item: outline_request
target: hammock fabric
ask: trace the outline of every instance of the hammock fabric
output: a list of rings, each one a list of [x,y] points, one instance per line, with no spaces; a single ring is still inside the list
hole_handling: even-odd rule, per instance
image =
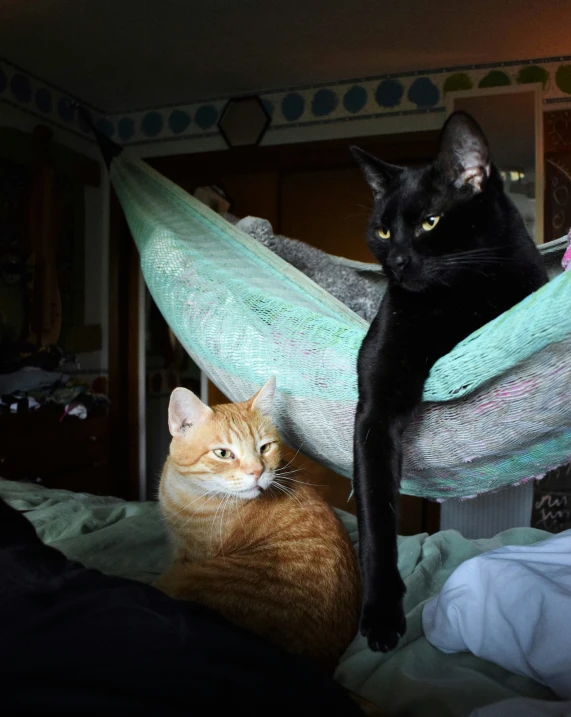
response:
[[[251,396],[274,373],[277,378],[277,424],[285,442],[339,473],[351,478],[353,422],[357,397],[356,356],[369,325],[303,274],[140,161],[130,159],[116,147],[110,167],[111,178],[140,253],[143,274],[155,302],[191,358],[228,397],[237,402]],[[402,487],[404,493],[439,500],[470,496],[508,486],[539,476],[571,459],[571,270],[556,277],[539,291],[465,340],[435,364],[425,387],[423,411],[407,432]],[[543,250],[562,253],[562,239]]]

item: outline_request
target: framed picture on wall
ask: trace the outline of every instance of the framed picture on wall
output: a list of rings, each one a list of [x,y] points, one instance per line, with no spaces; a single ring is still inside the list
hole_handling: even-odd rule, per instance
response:
[[[502,174],[507,192],[515,203],[523,218],[529,233],[537,244],[543,243],[543,206],[544,183],[543,160],[543,113],[541,85],[539,83],[512,87],[498,87],[450,93],[447,97],[447,114],[460,110],[471,114],[481,126],[489,142],[493,162]]]

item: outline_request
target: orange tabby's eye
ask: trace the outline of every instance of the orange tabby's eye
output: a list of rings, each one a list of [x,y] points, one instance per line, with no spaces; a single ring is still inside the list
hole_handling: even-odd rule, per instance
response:
[[[272,441],[261,446],[260,451],[260,453],[267,453],[270,449],[272,445]]]
[[[213,451],[216,456],[222,459],[227,459],[232,458],[234,457],[231,451],[227,449],[214,449]]]

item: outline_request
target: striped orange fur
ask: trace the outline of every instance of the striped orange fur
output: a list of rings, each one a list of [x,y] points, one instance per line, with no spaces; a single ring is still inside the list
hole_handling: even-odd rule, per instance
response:
[[[295,653],[309,657],[331,671],[357,632],[360,597],[360,585],[356,558],[347,533],[334,512],[313,489],[288,475],[288,469],[280,466],[280,439],[271,419],[275,381],[271,380],[248,402],[207,407],[187,389],[174,390],[169,408],[169,424],[173,438],[161,480],[159,496],[162,513],[170,532],[173,546],[173,561],[155,585],[172,596],[196,601],[216,609],[231,621]]]

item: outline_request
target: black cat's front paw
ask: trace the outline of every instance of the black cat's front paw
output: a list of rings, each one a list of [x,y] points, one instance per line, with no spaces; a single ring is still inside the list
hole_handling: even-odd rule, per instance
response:
[[[395,648],[400,638],[406,633],[406,622],[401,598],[390,600],[381,598],[364,604],[362,609],[360,625],[361,634],[366,637],[370,650],[378,652],[387,652]]]

